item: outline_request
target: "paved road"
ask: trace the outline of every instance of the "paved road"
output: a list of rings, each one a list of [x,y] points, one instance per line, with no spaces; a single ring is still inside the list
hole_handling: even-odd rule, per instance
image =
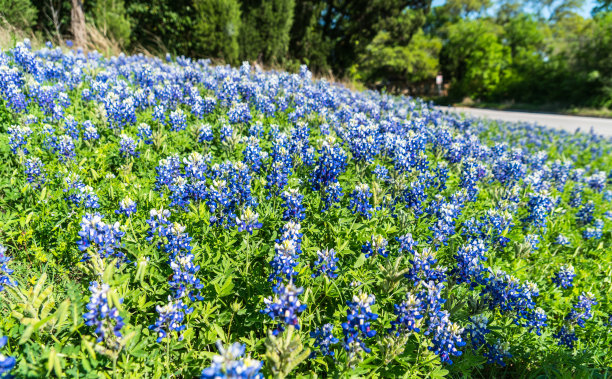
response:
[[[503,111],[484,109],[457,107],[436,107],[441,110],[450,110],[470,116],[501,120],[515,122],[530,122],[553,128],[566,130],[572,132],[579,128],[583,131],[588,132],[593,127],[595,133],[605,136],[612,137],[612,119],[589,117],[572,116],[541,113],[533,113],[513,111]]]

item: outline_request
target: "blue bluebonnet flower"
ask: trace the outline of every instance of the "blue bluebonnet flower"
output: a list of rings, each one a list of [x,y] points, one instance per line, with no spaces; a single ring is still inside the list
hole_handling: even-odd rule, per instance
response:
[[[150,329],[157,333],[157,342],[159,343],[168,338],[170,333],[175,332],[178,334],[178,340],[183,341],[183,336],[181,332],[186,329],[186,325],[183,325],[184,320],[186,315],[193,313],[193,308],[190,308],[181,301],[183,300],[173,300],[169,296],[167,305],[161,306],[156,306],[156,310],[158,314],[158,317],[155,324],[149,326]]]
[[[544,310],[538,307],[534,310],[527,309],[520,312],[522,319],[523,317],[524,322],[521,326],[527,327],[529,332],[535,331],[537,335],[541,335],[541,329],[547,326],[548,317],[544,311]],[[520,325],[521,325],[519,322],[514,322]],[[533,306],[530,305],[528,308]]]
[[[446,311],[440,311],[430,318],[428,328],[424,335],[431,335],[431,341],[433,346],[429,346],[428,349],[438,355],[441,361],[453,365],[452,356],[459,356],[463,353],[458,349],[466,345],[466,343],[462,338],[463,329],[457,323],[452,323],[449,319],[449,313]]]
[[[217,99],[213,97],[209,96],[208,96],[204,98],[204,103],[203,107],[204,109],[204,113],[208,114],[212,113],[215,109],[217,104]]]
[[[314,332],[310,332],[310,337],[315,339],[314,346],[319,348],[319,350],[323,356],[334,356],[335,352],[331,350],[332,346],[339,342],[338,338],[334,337],[333,332],[333,325],[328,323],[324,325],[320,328],[316,328]],[[316,352],[313,352],[313,355],[316,355]]]
[[[381,235],[371,235],[371,241],[366,242],[362,247],[362,253],[368,258],[377,253],[386,258],[388,257],[388,253],[387,249],[388,241]]]
[[[205,184],[204,182],[209,169],[209,164],[212,157],[209,155],[202,155],[195,151],[189,154],[189,156],[183,159],[185,173],[186,177],[191,179],[191,183],[200,185],[200,183]],[[200,198],[205,198],[205,196],[200,196]]]
[[[262,227],[262,223],[258,219],[259,215],[250,208],[252,207],[247,207],[243,212],[241,216],[236,221],[238,227],[238,231],[243,232],[241,231],[246,231],[251,235],[255,229],[259,229]]]
[[[325,188],[323,197],[324,205],[323,210],[327,210],[335,204],[339,204],[343,196],[342,188],[339,183],[333,183]]]
[[[41,133],[42,141],[42,145],[43,149],[54,153],[57,149],[57,137],[55,134],[55,130],[51,125],[45,124],[42,128]]]
[[[285,326],[292,326],[296,329],[300,329],[298,317],[308,306],[300,302],[299,297],[303,292],[303,288],[298,288],[291,282],[286,285],[280,284],[274,288],[275,296],[264,299],[265,309],[260,312],[268,315],[274,320],[278,320],[278,324],[273,331],[274,336],[285,330]]]
[[[607,177],[606,173],[603,171],[599,171],[586,178],[586,183],[587,181],[588,186],[597,192],[600,192],[605,188]]]
[[[457,283],[470,283],[472,288],[476,285],[483,283],[484,279],[485,269],[482,263],[487,260],[486,254],[488,250],[483,240],[474,240],[466,245],[460,247],[454,257],[457,262],[457,267],[453,269],[451,273],[456,279]]]
[[[433,267],[437,262],[434,251],[429,248],[424,248],[419,254],[418,250],[409,261],[412,265],[405,277],[413,281],[416,286],[422,279],[426,282],[431,281],[437,282],[446,280],[446,268],[442,267]]]
[[[124,325],[123,319],[120,315],[115,303],[111,308],[108,302],[108,294],[110,287],[104,283],[94,282],[90,283],[89,289],[91,292],[89,303],[86,305],[87,311],[83,316],[85,320],[85,325],[95,327],[95,333],[97,337],[97,342],[101,342],[106,341],[109,348],[113,348],[113,341],[122,337],[121,330]]]
[[[373,172],[374,174],[377,178],[378,179],[383,181],[389,179],[388,172],[389,174],[389,171],[385,166],[377,165],[374,170]]]
[[[185,130],[187,126],[187,122],[185,113],[179,108],[169,114],[169,121],[171,128],[172,131],[180,131]]]
[[[396,319],[391,322],[391,329],[388,331],[398,336],[412,332],[420,332],[424,310],[420,299],[411,293],[408,293],[405,300],[399,304],[394,304],[394,314],[396,315]]]
[[[270,190],[270,194],[268,198],[278,195],[284,189],[288,182],[288,178],[291,174],[290,167],[283,161],[273,161],[270,169],[268,174],[266,178],[266,183],[265,188]]]
[[[275,283],[275,286],[279,284],[284,280],[291,281],[293,277],[298,274],[294,269],[298,263],[298,258],[301,251],[301,241],[302,235],[300,231],[301,225],[290,220],[281,230],[281,237],[275,242],[275,255],[270,263],[272,270],[268,280]]]
[[[399,200],[403,201],[405,203],[405,207],[412,209],[416,218],[418,218],[423,212],[422,203],[427,198],[427,194],[425,192],[425,186],[420,177],[418,180],[413,181],[403,189],[402,193]]]
[[[96,209],[100,207],[98,196],[94,192],[92,187],[85,185],[77,174],[71,173],[64,180],[66,187],[63,191],[67,193],[66,199],[76,206],[80,207]]]
[[[570,242],[568,238],[562,234],[559,234],[555,240],[555,243],[562,246],[569,246],[570,244]]]
[[[220,141],[223,143],[229,143],[234,137],[235,132],[231,125],[227,124],[223,124],[220,129]]]
[[[60,153],[59,158],[61,162],[66,162],[76,157],[75,148],[73,138],[67,135],[63,135],[59,137],[59,141],[57,145],[57,151]]]
[[[82,126],[83,130],[83,140],[86,141],[98,140],[100,137],[98,131],[91,121],[87,120],[85,121],[84,121]]]
[[[74,118],[74,116],[70,115],[65,118],[64,123],[64,129],[67,135],[68,134],[73,140],[78,140],[80,135],[80,132],[78,128],[78,123]]]
[[[566,318],[569,322],[574,323],[584,328],[586,321],[593,317],[593,315],[591,312],[592,306],[598,304],[595,297],[591,292],[587,293],[583,292],[578,298],[578,301],[574,304],[572,309]]]
[[[243,379],[263,379],[263,375],[260,372],[263,362],[246,357],[242,358],[245,353],[245,345],[236,342],[225,349],[219,340],[216,344],[220,354],[213,356],[211,366],[203,370],[200,377],[202,379],[216,379],[220,378]]]
[[[338,181],[339,175],[345,171],[347,163],[347,155],[339,144],[334,142],[334,138],[331,136],[327,136],[321,148],[318,152],[319,156],[311,175],[310,181],[313,191],[318,191],[323,188],[325,188]]]
[[[538,250],[538,246],[540,242],[540,236],[536,234],[529,234],[525,235],[525,243],[529,245],[532,250]]]
[[[246,123],[250,121],[252,117],[250,111],[248,104],[240,103],[235,105],[229,110],[227,114],[229,122],[233,124],[240,123]]]
[[[24,171],[27,177],[27,181],[35,187],[39,187],[46,182],[46,176],[44,170],[44,165],[41,160],[37,157],[28,157],[24,162],[25,169]]]
[[[522,219],[523,222],[530,224],[538,228],[546,229],[547,223],[547,219],[554,207],[554,202],[548,194],[544,192],[544,193],[530,193],[530,199],[527,204],[528,216]]]
[[[442,282],[437,282],[433,280],[427,281],[419,281],[418,286],[419,291],[417,294],[417,298],[421,301],[424,311],[427,311],[430,316],[435,314],[440,311],[442,306],[447,300],[442,298],[442,289],[443,291],[446,285]]]
[[[473,350],[477,350],[486,345],[486,335],[491,332],[487,327],[489,322],[488,318],[483,314],[479,314],[475,316],[469,318],[470,322],[465,329],[465,333],[470,335],[470,340]]]
[[[135,140],[131,137],[125,134],[121,134],[119,144],[119,151],[122,157],[139,157],[139,152],[136,151],[137,146]]]
[[[507,156],[504,156],[497,160],[494,164],[492,168],[492,173],[494,178],[501,183],[506,186],[511,186],[518,182],[521,179],[525,177],[527,170],[527,166],[518,159],[513,159]]]
[[[12,279],[11,277],[13,270],[9,268],[7,264],[11,258],[6,255],[6,247],[0,244],[0,292],[4,291],[6,286],[16,286],[17,282]]]
[[[169,197],[171,201],[170,207],[179,207],[183,209],[183,210],[187,210],[190,203],[190,197],[191,193],[189,184],[186,178],[182,176],[177,176],[168,187],[170,193]]]
[[[582,184],[576,184],[571,191],[568,203],[571,206],[575,208],[580,206],[582,204],[582,200],[583,188]]]
[[[353,296],[353,301],[347,301],[348,308],[347,311],[347,321],[342,324],[344,339],[343,343],[346,351],[353,355],[363,351],[370,354],[371,350],[366,344],[366,340],[376,335],[376,331],[371,328],[371,321],[375,321],[379,315],[372,312],[371,307],[375,302],[375,296],[363,292]]]
[[[89,260],[90,256],[88,250],[91,248],[100,255],[101,259],[111,257],[118,260],[117,265],[127,261],[125,254],[119,248],[122,246],[121,239],[125,234],[119,227],[119,223],[107,224],[102,221],[103,216],[98,213],[93,214],[87,213],[82,218],[82,222],[80,223],[81,229],[78,234],[81,239],[76,243],[80,251],[84,252],[83,257],[83,261]]]
[[[312,275],[313,279],[321,275],[327,276],[329,278],[333,279],[337,277],[337,275],[335,272],[337,269],[336,263],[340,260],[336,257],[336,253],[334,249],[325,248],[325,249],[317,251],[317,259],[314,264],[315,268],[315,271]]]
[[[153,120],[154,120],[158,121],[161,125],[165,125],[166,123],[166,109],[165,105],[161,104],[157,104],[153,109],[153,113],[152,116]]]
[[[199,270],[201,266],[193,264],[194,256],[190,250],[184,250],[170,257],[170,266],[173,272],[172,276],[168,283],[175,299],[180,299],[187,295],[191,301],[204,300],[200,292],[203,287],[203,285],[196,276],[196,274]]]
[[[10,356],[6,356],[0,353],[0,378],[11,378],[10,373],[16,365],[16,361],[15,357]],[[8,338],[5,336],[0,337],[0,349],[4,348],[8,342]]]
[[[555,160],[551,167],[551,176],[552,180],[556,182],[557,188],[562,193],[566,183],[569,178],[569,174],[572,167],[572,162],[568,160],[560,161],[562,160]]]
[[[199,144],[200,143],[205,143],[205,142],[209,143],[213,141],[213,132],[212,127],[210,124],[206,123],[204,124],[199,124],[197,127],[196,132]]]
[[[115,93],[110,93],[104,98],[103,102],[110,129],[117,129],[122,130],[125,126],[133,124],[136,122],[136,110],[133,97],[122,98]]]
[[[285,208],[283,215],[283,220],[286,221],[292,220],[297,221],[302,221],[305,217],[305,211],[304,207],[302,203],[304,196],[300,194],[298,188],[289,188],[282,193],[281,197],[284,202],[282,206]]]
[[[259,173],[264,160],[266,156],[266,152],[263,152],[259,144],[259,138],[251,136],[246,140],[246,146],[243,152],[243,161],[254,173]]]
[[[601,238],[603,234],[603,228],[604,224],[602,220],[600,219],[596,219],[593,223],[592,227],[588,227],[584,230],[583,231],[583,238],[587,240],[594,239],[601,239]]]
[[[177,155],[173,155],[166,158],[160,160],[158,165],[156,168],[156,189],[158,190],[165,186],[172,184],[174,180],[180,173],[180,159]]]
[[[438,164],[435,170],[435,176],[432,181],[433,187],[441,191],[445,190],[447,188],[446,185],[449,175],[449,169],[447,164],[444,160]]]
[[[510,343],[506,342],[502,342],[498,339],[497,342],[493,344],[488,344],[488,351],[484,352],[484,356],[488,359],[488,363],[493,364],[498,364],[503,367],[506,365],[504,359],[510,358],[513,356],[509,352]]]
[[[411,233],[408,233],[404,235],[396,238],[400,245],[398,249],[399,252],[405,251],[412,255],[414,255],[416,251],[415,247],[418,245],[418,242],[414,240]]]
[[[152,144],[153,142],[152,136],[153,134],[151,128],[148,124],[144,123],[140,123],[138,127],[138,131],[137,135],[141,141],[142,140],[145,144]]]
[[[172,261],[178,256],[182,256],[190,253],[192,249],[191,242],[192,239],[186,231],[186,227],[178,223],[166,223],[160,222],[159,226],[158,235],[165,238],[161,241],[163,250],[169,255],[169,260]],[[164,217],[163,212],[160,216],[158,213],[158,217]]]
[[[449,237],[455,233],[455,224],[456,220],[461,214],[464,203],[464,198],[461,196],[453,196],[450,202],[447,202],[442,196],[438,195],[430,204],[427,209],[427,213],[433,215],[436,219],[435,224],[428,228],[433,232],[433,236],[430,238],[430,242],[435,242],[435,246],[438,247],[442,244],[447,245]]]
[[[478,182],[487,174],[484,168],[481,164],[477,162],[475,158],[471,157],[463,161],[463,163],[460,180],[460,187],[466,189],[468,196],[469,201],[475,201],[479,190],[477,186]]]
[[[148,242],[152,242],[155,237],[163,238],[167,233],[168,228],[166,227],[171,223],[169,220],[170,215],[170,211],[166,209],[161,208],[159,209],[151,209],[149,215],[151,216],[146,221],[149,226],[146,238]]]
[[[372,195],[370,188],[366,183],[357,184],[350,196],[349,208],[353,214],[357,214],[365,216],[368,219],[370,219],[372,215],[372,206],[370,203],[370,199]]]
[[[552,336],[559,340],[558,345],[565,346],[570,349],[573,349],[574,345],[574,342],[578,341],[575,331],[574,327],[570,326],[562,325],[559,331]]]
[[[589,200],[576,214],[576,220],[578,224],[583,226],[589,224],[593,221],[594,217],[595,206],[593,201]]]
[[[562,287],[564,290],[573,286],[573,280],[575,276],[574,268],[570,265],[565,264],[561,266],[560,270],[556,273],[552,279],[552,282],[558,287]]]
[[[246,207],[250,206],[253,208],[257,208],[257,199],[252,196],[251,178],[252,178],[249,168],[242,162],[226,162],[220,165],[213,165],[211,169],[211,174],[212,184],[207,191],[206,202],[209,208],[211,214],[210,221],[213,225],[222,226],[226,228],[234,226],[238,212]]]
[[[9,145],[12,151],[15,155],[19,151],[25,154],[29,153],[26,146],[29,138],[32,133],[32,129],[27,126],[23,126],[13,125],[8,128],[9,140]]]
[[[479,239],[493,245],[498,244],[503,247],[510,241],[505,235],[514,227],[512,213],[507,209],[491,209],[487,210],[486,214],[478,220],[474,217],[464,222],[463,227],[462,234],[466,235],[469,239]]]
[[[256,122],[252,124],[249,128],[249,136],[254,137],[258,139],[264,136],[264,130],[263,123],[260,121],[256,121]]]
[[[119,209],[114,211],[117,214],[123,214],[128,217],[136,213],[137,209],[137,207],[136,202],[131,199],[131,198],[126,196],[126,197],[119,202]]]

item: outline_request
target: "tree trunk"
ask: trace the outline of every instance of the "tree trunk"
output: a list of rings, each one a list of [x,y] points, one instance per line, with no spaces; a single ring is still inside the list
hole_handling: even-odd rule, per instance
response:
[[[87,38],[87,34],[85,21],[85,17],[83,7],[83,0],[71,0],[72,4],[71,17],[71,26],[73,37],[74,46],[83,48],[86,46]]]

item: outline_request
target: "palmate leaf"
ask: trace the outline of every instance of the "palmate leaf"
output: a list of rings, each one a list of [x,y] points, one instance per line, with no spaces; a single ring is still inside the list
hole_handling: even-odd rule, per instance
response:
[[[310,353],[310,349],[303,347],[299,334],[294,335],[295,329],[290,325],[283,333],[278,336],[274,336],[270,331],[266,342],[266,357],[274,378],[285,378],[301,363],[309,357]]]
[[[20,287],[12,288],[7,289],[11,295],[10,305],[12,310],[11,315],[22,324],[27,327],[21,336],[18,344],[23,344],[30,340],[32,336],[40,331],[44,331],[40,336],[51,334],[55,336],[67,332],[70,328],[73,330],[77,328],[80,320],[77,307],[71,303],[70,299],[65,299],[57,308],[52,285],[45,287],[45,283],[47,278],[47,274],[42,274],[34,287],[30,289],[26,290]]]

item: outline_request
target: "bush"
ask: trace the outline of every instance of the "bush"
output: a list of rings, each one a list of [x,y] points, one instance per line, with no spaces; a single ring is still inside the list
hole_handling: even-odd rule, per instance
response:
[[[5,23],[22,30],[28,30],[33,26],[37,16],[37,9],[31,4],[30,0],[0,0],[0,25],[4,25]]]
[[[197,16],[194,26],[194,31],[196,42],[195,49],[196,55],[201,57],[222,58],[228,63],[234,64],[238,62],[239,54],[239,49],[238,38],[241,26],[241,15],[238,0],[194,0],[194,6]]]

